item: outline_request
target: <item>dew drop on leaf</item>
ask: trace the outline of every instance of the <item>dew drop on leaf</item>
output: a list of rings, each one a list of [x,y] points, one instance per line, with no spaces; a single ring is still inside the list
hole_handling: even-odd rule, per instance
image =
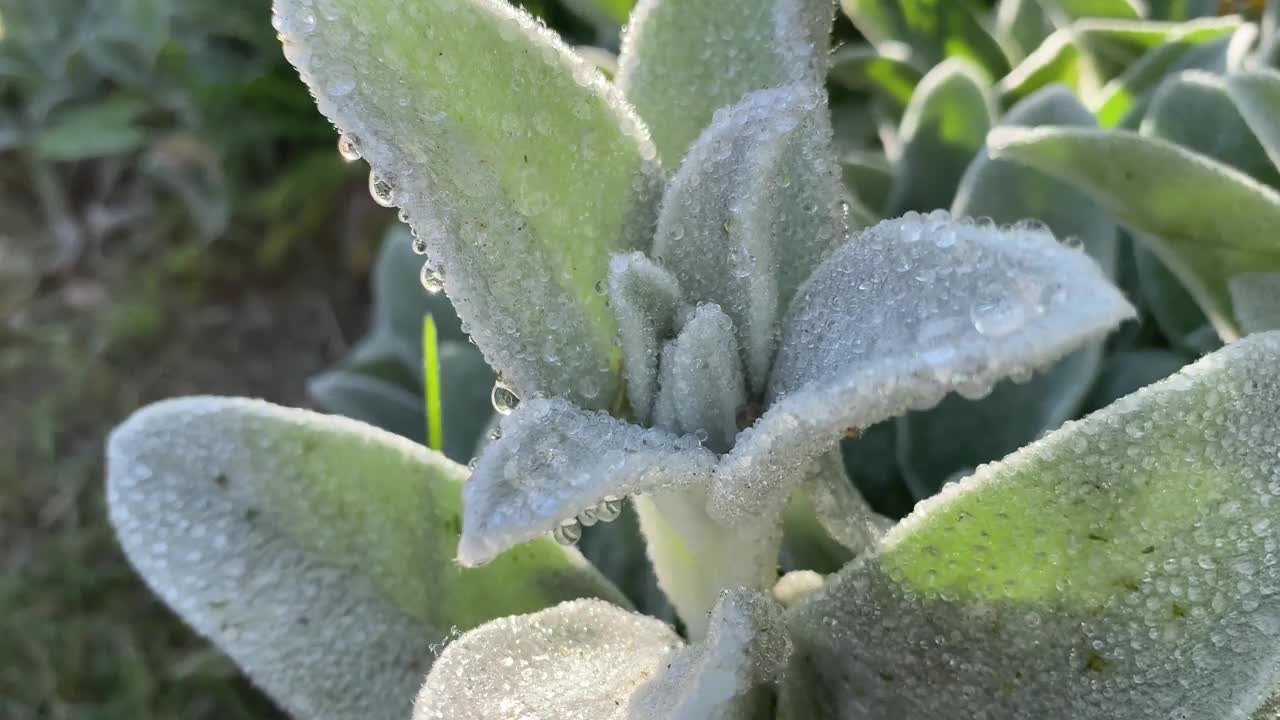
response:
[[[970,318],[976,330],[983,335],[989,337],[1003,337],[1011,334],[1023,327],[1027,320],[1026,308],[1022,304],[1005,300],[999,300],[994,302],[980,302],[973,305],[970,312]]]
[[[372,171],[369,176],[369,188],[370,194],[375,203],[383,207],[393,207],[395,203],[395,188],[391,182]]]
[[[607,523],[617,519],[620,515],[622,511],[622,499],[612,496],[605,496],[598,506],[595,509],[595,516],[601,522]]]
[[[503,416],[510,415],[520,403],[521,399],[512,386],[500,373],[491,391],[491,400],[494,411]]]
[[[355,135],[341,134],[338,140],[338,151],[343,160],[347,162],[354,162],[362,159],[362,153],[359,147],[358,139]]]
[[[576,519],[569,519],[564,521],[553,530],[552,534],[554,538],[559,544],[568,546],[576,544],[582,536],[582,529]]]
[[[429,261],[423,264],[420,273],[420,281],[423,287],[426,292],[433,295],[437,294],[443,290],[444,282],[444,273]],[[416,243],[420,241],[415,241],[415,252],[417,252],[417,247]]]

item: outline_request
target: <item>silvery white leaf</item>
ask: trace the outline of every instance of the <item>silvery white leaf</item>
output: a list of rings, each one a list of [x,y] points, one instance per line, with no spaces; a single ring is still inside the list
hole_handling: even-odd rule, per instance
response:
[[[565,603],[534,614],[497,619],[470,632],[446,648],[427,677],[414,706],[413,720],[494,720],[512,718],[523,720],[623,720],[629,717],[626,708],[631,694],[657,674],[683,644],[670,627],[655,619],[629,612],[604,602],[585,600]]]
[[[767,413],[738,436],[734,449],[721,460],[713,477],[709,509],[713,516],[730,523],[780,505],[790,491],[786,479],[799,477],[812,459],[831,450],[850,429],[858,430],[911,409],[931,408],[949,391],[976,396],[1004,377],[1026,374],[1055,362],[1077,347],[1097,338],[1133,314],[1133,310],[1087,254],[1063,246],[1048,233],[1031,229],[998,230],[952,220],[947,213],[938,211],[927,216],[914,214],[879,224],[858,234],[828,258],[796,297],[784,321],[784,333],[770,381]]]
[[[682,428],[698,435],[709,449],[718,453],[728,451],[738,430],[736,418],[747,402],[741,361],[732,321],[715,304],[701,304],[694,309],[672,346],[670,381],[674,383],[673,399],[676,415]]]
[[[767,686],[779,676],[791,651],[790,642],[780,621],[782,609],[773,600],[759,593],[742,590],[726,590],[712,612],[707,635],[699,641],[672,653],[658,675],[636,691],[628,705],[628,717],[637,720],[753,720],[769,709],[770,699]]]
[[[844,235],[838,193],[840,179],[830,149],[831,130],[823,91],[816,87],[793,85],[752,93],[738,105],[718,111],[710,126],[693,146],[683,166],[670,183],[659,216],[652,255],[676,276],[688,302],[716,302],[735,323],[750,387],[757,392],[762,391],[776,343],[777,317],[795,290],[821,258]]]
[[[691,436],[678,437],[658,429],[646,429],[597,411],[586,411],[558,398],[524,400],[501,424],[502,436],[486,447],[463,491],[465,512],[458,559],[465,567],[486,563],[507,548],[537,538],[603,501],[608,496],[619,498],[638,493],[705,483],[716,457]]]
[[[623,370],[631,407],[638,421],[644,425],[650,418],[654,401],[661,341],[674,334],[677,311],[681,305],[680,289],[675,278],[640,252],[616,257],[611,260],[608,287],[610,302],[617,321],[623,357]]]

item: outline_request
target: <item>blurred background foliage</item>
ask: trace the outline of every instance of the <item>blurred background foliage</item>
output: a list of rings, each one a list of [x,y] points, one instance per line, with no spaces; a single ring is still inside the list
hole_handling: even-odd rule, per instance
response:
[[[280,716],[224,659],[170,614],[128,567],[106,522],[102,493],[102,445],[107,430],[140,404],[172,395],[198,393],[249,395],[307,406],[306,380],[340,359],[367,327],[370,293],[367,280],[383,231],[395,217],[368,199],[365,175],[335,152],[336,136],[281,53],[270,19],[270,0],[3,0],[0,4],[0,692],[0,719],[19,720],[261,719]],[[621,2],[576,7],[534,0],[526,5],[575,42],[616,46]]]
[[[280,715],[219,655],[169,614],[128,568],[104,519],[100,455],[105,432],[132,409],[165,396],[199,393],[249,395],[348,414],[422,440],[420,314],[431,311],[441,322],[444,387],[464,389],[446,397],[446,451],[464,463],[484,436],[492,374],[458,328],[445,298],[423,294],[404,227],[369,199],[364,165],[344,163],[335,150],[336,136],[283,58],[270,23],[269,0],[3,0],[0,4],[0,424],[0,576],[0,719],[272,718]],[[895,183],[903,182],[900,121],[924,75],[948,54],[981,55],[963,42],[943,42],[938,57],[927,57],[929,37],[900,55],[898,37],[865,39],[843,13],[836,25],[839,62],[831,75],[834,114],[847,183],[870,217],[891,210]],[[1174,278],[1124,237],[1118,276],[1145,315],[1108,342],[1104,365],[1077,410],[1086,411],[1164,375],[1219,343]],[[903,477],[900,442],[891,423],[849,442],[845,452],[854,478],[882,512],[901,516],[947,476]],[[524,4],[606,70],[633,0],[528,0]],[[584,549],[627,584],[633,597],[654,596],[632,523],[584,540]],[[1152,17],[1263,13],[1261,1],[1147,0]],[[1030,52],[1001,37],[990,72],[997,81]],[[1000,36],[997,2],[953,0]],[[1069,83],[1079,79],[1069,57],[1047,69]],[[937,12],[938,1],[912,0],[901,4]],[[1136,52],[1109,68],[1116,74],[1143,54]],[[1001,0],[999,6],[1033,6],[1034,1]],[[949,206],[954,184],[933,204]]]

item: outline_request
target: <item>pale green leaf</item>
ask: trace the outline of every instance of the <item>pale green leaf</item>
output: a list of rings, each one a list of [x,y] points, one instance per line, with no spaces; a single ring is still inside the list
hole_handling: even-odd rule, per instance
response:
[[[1280,185],[1280,171],[1268,160],[1267,153],[1242,113],[1245,107],[1239,96],[1229,90],[1236,81],[1229,85],[1225,78],[1202,71],[1189,70],[1181,73],[1165,81],[1153,96],[1140,128],[1142,134],[1160,138],[1228,164],[1262,182],[1275,186]],[[1265,130],[1269,125],[1275,127],[1280,142],[1280,117],[1263,108],[1257,118],[1257,127]],[[1276,111],[1280,111],[1280,90],[1278,100]],[[1276,159],[1280,159],[1279,145]]]
[[[875,213],[881,212],[885,206],[892,187],[893,179],[892,168],[883,153],[872,151],[852,151],[843,154],[840,160],[843,181],[847,190],[861,203]]]
[[[825,75],[834,5],[827,0],[739,0],[731,7],[704,0],[639,0],[629,22],[620,57],[618,85],[649,128],[663,160],[672,167],[679,166],[691,145],[711,122],[716,110],[740,103],[749,93],[786,84],[817,84]]]
[[[300,717],[340,720],[396,720],[405,717],[423,673],[432,663],[431,644],[441,642],[454,626],[465,629],[507,614],[533,611],[573,597],[594,596],[626,601],[576,553],[546,540],[522,548],[482,570],[463,570],[453,560],[461,522],[461,488],[467,469],[409,441],[354,421],[250,400],[203,397],[167,401],[139,411],[112,433],[107,450],[109,514],[127,556],[154,590],[188,622],[222,648],[283,707]]]
[[[1239,17],[1223,18],[1212,18],[1184,23],[1172,29],[1162,42],[1146,52],[1120,75],[1107,83],[1089,103],[1102,128],[1112,128],[1120,125],[1131,115],[1141,115],[1149,94],[1168,76],[1184,69],[1199,69],[1222,73],[1227,70],[1227,60],[1233,34],[1242,26]]]
[[[797,662],[819,674],[826,692],[842,701],[838,718],[893,717],[944,720],[1039,718],[1162,720],[1170,718],[1244,718],[1266,698],[1274,683],[1280,644],[1280,569],[1273,553],[1280,529],[1273,519],[1280,479],[1274,440],[1280,432],[1280,377],[1273,371],[1280,358],[1280,334],[1254,335],[1001,461],[923,504],[884,538],[878,555],[847,568],[786,614],[797,646]]]
[[[1237,107],[1253,134],[1262,145],[1276,170],[1280,170],[1280,72],[1267,69],[1259,69],[1230,76],[1227,81],[1227,87]],[[1280,7],[1280,3],[1273,2],[1272,7]],[[1280,182],[1272,182],[1273,186],[1280,187]]]
[[[1133,242],[1132,253],[1138,281],[1137,287],[1147,308],[1160,331],[1175,349],[1198,356],[1220,348],[1223,343],[1217,331],[1188,289],[1151,248],[1158,240],[1139,234]]]
[[[849,90],[879,94],[890,100],[898,107],[905,108],[923,74],[911,61],[909,47],[890,43],[884,43],[877,48],[862,44],[851,44],[840,47],[832,54],[828,76],[831,81]]]
[[[1227,166],[1163,141],[1124,131],[1105,132],[1072,128],[1000,129],[993,132],[989,142],[993,155],[1029,165],[1070,181],[1090,194],[1124,224],[1160,239],[1151,246],[1194,296],[1225,340],[1239,336],[1227,285],[1228,278],[1241,272],[1280,270],[1280,245],[1276,241],[1275,228],[1280,226],[1280,193]]]
[[[996,10],[994,34],[1003,41],[1004,47],[1016,50],[1014,60],[1024,59],[1034,51],[1054,30],[1054,25],[1047,15],[1040,0],[998,0]]]
[[[951,0],[841,0],[841,7],[861,33],[877,47],[888,42],[899,42],[910,46],[926,66],[936,65],[948,58],[963,58],[977,64],[993,77],[1001,76],[1010,70],[1009,61],[1001,47],[981,24],[968,3]]]
[[[1229,289],[1242,329],[1245,333],[1261,332],[1271,330],[1280,330],[1280,273],[1276,272],[1265,273],[1247,272],[1233,276],[1229,281]]]
[[[1143,0],[1040,0],[1046,6],[1046,10],[1058,24],[1063,25],[1080,18],[1105,18],[1127,20],[1137,20],[1147,15],[1147,2]]]
[[[1058,30],[999,82],[997,88],[1002,105],[1010,106],[1053,84],[1065,85],[1081,97],[1092,97],[1099,92],[1104,82],[1104,78],[1093,56],[1082,48],[1076,35],[1069,30]]]
[[[498,619],[479,627],[447,646],[423,685],[413,709],[413,720],[473,720],[579,718],[586,720],[631,720],[627,707],[630,697],[662,670],[684,643],[666,624],[598,601],[585,600],[563,604],[534,614]]]
[[[954,390],[971,397],[986,393],[997,380],[1051,365],[1076,348],[1094,340],[1134,314],[1128,304],[1088,255],[1062,245],[1047,232],[1027,228],[1000,230],[954,221],[944,210],[925,216],[913,214],[862,231],[833,253],[815,272],[788,310],[766,400],[770,403],[762,418],[739,435],[732,452],[722,457],[712,478],[710,511],[724,522],[734,522],[780,506],[812,461],[835,448],[841,437],[912,409],[928,409]]]
[[[459,0],[404,4],[390,0],[277,0],[275,8],[285,52],[316,95],[318,106],[375,168],[381,199],[400,205],[425,242],[433,263],[445,273],[444,287],[489,362],[523,391],[568,396],[587,407],[607,407],[619,386],[620,356],[614,344],[616,326],[603,297],[594,291],[612,254],[648,245],[661,179],[655,150],[643,127],[613,85],[525,12],[499,0]]]
[[[981,148],[996,115],[993,89],[990,83],[974,65],[962,60],[948,60],[930,71],[921,82],[904,115],[899,134],[903,149],[895,162],[895,183],[889,198],[886,216],[894,217],[911,210],[924,211],[950,207],[957,184],[973,157]]]
[[[838,201],[839,179],[830,148],[831,132],[823,93],[814,87],[789,86],[752,93],[738,105],[721,110],[694,146],[666,192],[651,255],[676,277],[688,303],[715,302],[734,322],[751,390],[762,391],[776,342],[777,324],[782,309],[825,252],[844,239],[845,229]]]

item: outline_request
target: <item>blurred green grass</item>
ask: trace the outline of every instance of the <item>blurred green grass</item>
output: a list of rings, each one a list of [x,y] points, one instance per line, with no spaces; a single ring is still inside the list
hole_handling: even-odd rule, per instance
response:
[[[365,276],[389,214],[368,201],[363,164],[342,164],[335,151],[336,136],[282,56],[270,24],[270,0],[10,0],[0,5],[0,458],[0,718],[7,720],[229,720],[278,718],[282,715],[240,675],[232,663],[180,622],[130,569],[105,518],[102,447],[108,430],[140,405],[169,396],[196,393],[247,395],[306,406],[305,380],[340,358],[365,321],[369,296]],[[573,42],[616,42],[616,30],[582,21],[554,0],[527,0],[525,4]]]

